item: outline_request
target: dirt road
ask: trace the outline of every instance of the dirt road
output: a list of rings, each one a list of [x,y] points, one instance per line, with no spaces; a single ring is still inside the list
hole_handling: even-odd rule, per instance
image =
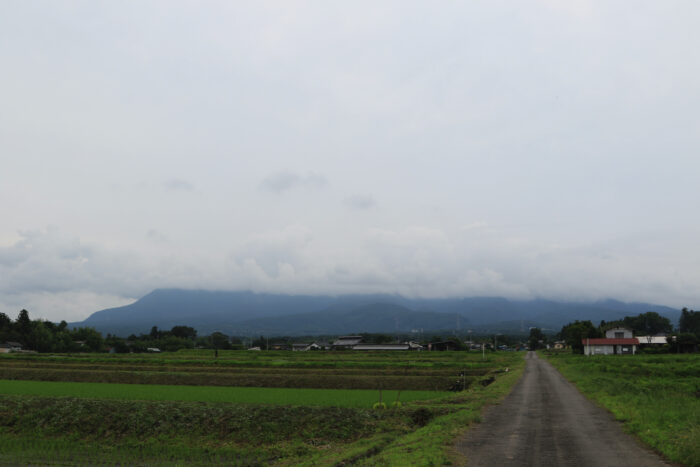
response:
[[[529,352],[526,357],[526,368],[523,376],[512,392],[501,404],[488,409],[481,423],[472,428],[456,445],[457,450],[467,456],[469,466],[625,466],[636,467],[669,465],[622,431],[621,426],[610,414],[589,401],[555,369],[547,362],[538,358],[534,352]]]

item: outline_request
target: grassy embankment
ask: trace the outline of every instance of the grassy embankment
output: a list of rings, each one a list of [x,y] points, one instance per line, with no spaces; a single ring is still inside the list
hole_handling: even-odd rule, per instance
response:
[[[319,376],[332,378],[339,369],[352,372],[360,379],[370,368],[373,375],[380,378],[397,372],[433,371],[435,378],[446,378],[440,372],[448,368],[453,382],[457,370],[480,370],[465,380],[473,383],[469,389],[446,397],[410,401],[409,387],[401,388],[402,407],[377,410],[369,408],[378,397],[378,391],[325,391],[268,389],[174,386],[164,388],[159,386],[119,385],[121,391],[151,391],[151,397],[166,399],[168,390],[175,394],[191,391],[231,391],[240,395],[247,391],[250,403],[172,401],[96,399],[89,397],[43,397],[23,395],[0,395],[0,463],[43,463],[57,461],[72,464],[102,462],[177,464],[210,463],[296,465],[333,465],[340,463],[395,465],[418,465],[441,464],[452,460],[449,448],[453,439],[471,422],[477,419],[482,406],[503,396],[517,378],[522,367],[522,354],[505,353],[491,354],[484,363],[479,355],[462,353],[389,354],[323,353],[307,356],[311,362],[293,353],[275,352],[256,354],[231,352],[221,353],[218,363],[211,363],[208,356],[174,354],[138,358],[102,356],[74,357],[62,356],[0,359],[0,366],[13,367],[13,361],[46,369],[44,365],[59,365],[54,370],[70,374],[71,365],[88,372],[91,365],[96,371],[120,373],[124,365],[131,365],[136,373],[144,366],[161,368],[157,373],[169,374],[173,368],[179,373],[194,374],[205,382],[210,376],[209,368],[250,369],[264,373],[266,369],[312,368]],[[3,383],[6,387],[17,385],[37,388],[50,383],[14,380]],[[382,394],[389,407],[397,394],[384,390]],[[298,375],[291,370],[282,376],[293,381]],[[477,383],[493,377],[495,381],[487,387]],[[346,394],[337,403],[329,393]],[[265,405],[267,399],[284,405]],[[516,369],[507,373],[501,371],[505,366]],[[356,405],[351,408],[322,405]],[[108,388],[111,384],[88,384]],[[296,392],[297,400],[288,399]]]
[[[599,356],[586,357],[581,355],[543,353],[553,365],[585,394],[600,405],[611,411],[617,419],[624,423],[625,429],[639,437],[642,441],[671,460],[689,466],[700,466],[700,354],[671,355]]]

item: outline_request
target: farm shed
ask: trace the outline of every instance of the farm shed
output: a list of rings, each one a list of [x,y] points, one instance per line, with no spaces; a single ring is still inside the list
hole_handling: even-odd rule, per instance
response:
[[[668,343],[665,335],[661,336],[660,334],[656,336],[637,336],[640,346],[648,345],[653,346],[664,345]]]

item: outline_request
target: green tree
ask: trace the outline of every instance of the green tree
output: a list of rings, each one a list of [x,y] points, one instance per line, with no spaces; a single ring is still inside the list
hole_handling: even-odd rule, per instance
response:
[[[224,334],[220,332],[214,332],[211,336],[212,344],[215,349],[226,350],[230,349],[230,343],[228,337]]]
[[[569,323],[563,327],[560,333],[562,338],[572,349],[572,353],[583,353],[583,345],[582,340],[586,338],[593,338],[602,337],[602,334],[599,329],[594,326],[590,320],[582,321],[577,320],[573,323]]]
[[[0,331],[8,331],[11,329],[12,325],[12,320],[4,313],[0,313]]]
[[[543,347],[544,345],[545,336],[539,328],[534,327],[530,329],[530,334],[528,344],[529,350],[535,350]]]
[[[626,327],[631,328],[636,335],[654,335],[658,333],[672,333],[673,327],[669,319],[660,315],[655,312],[647,312],[634,317],[625,317],[623,320],[623,326]]]
[[[193,348],[194,344],[192,340],[184,338],[176,337],[171,335],[164,338],[159,341],[158,346],[161,350],[173,352],[182,349]]]
[[[32,328],[26,339],[26,344],[28,348],[41,352],[51,352],[55,350],[55,335],[51,331],[50,327],[41,321],[36,321],[32,323]]]
[[[170,332],[174,336],[179,338],[195,340],[198,332],[194,328],[187,326],[174,326]]]
[[[683,307],[679,321],[679,332],[686,333],[692,333],[699,337],[700,337],[700,311],[687,310],[689,309]]]
[[[31,320],[29,317],[28,311],[26,309],[22,309],[19,313],[18,317],[15,323],[16,330],[19,332],[22,337],[22,339],[26,341],[31,331]]]
[[[93,352],[99,352],[103,350],[104,345],[104,341],[101,334],[93,328],[85,327],[81,327],[73,330],[71,334],[74,340],[79,341],[84,341],[87,349]]]

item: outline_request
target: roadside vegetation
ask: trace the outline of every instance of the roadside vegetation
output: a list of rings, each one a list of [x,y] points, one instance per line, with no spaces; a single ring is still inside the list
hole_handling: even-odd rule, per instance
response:
[[[71,464],[114,463],[277,465],[366,465],[444,464],[456,459],[451,451],[452,440],[472,422],[478,419],[481,408],[506,394],[523,369],[523,353],[511,352],[488,352],[485,359],[480,352],[405,352],[397,353],[246,351],[219,351],[216,359],[211,351],[186,350],[180,352],[153,354],[11,354],[0,356],[0,372],[15,372],[13,378],[0,381],[0,464],[22,464],[60,462]],[[94,372],[98,381],[105,377],[130,379],[134,374],[177,375],[198,380],[199,384],[117,384],[81,381],[82,376]],[[291,387],[228,387],[207,384],[223,376],[233,381],[246,375],[273,376]],[[415,390],[416,377],[439,381],[440,391]],[[22,370],[52,376],[61,375],[58,381],[43,381],[23,377]],[[294,384],[303,376],[315,377],[321,388],[300,388]],[[352,389],[354,380],[365,381],[372,376],[374,387],[363,390]],[[341,389],[326,389],[324,380],[333,381]]]
[[[557,353],[544,351],[543,355],[568,379],[590,398],[613,413],[616,418],[624,424],[625,429],[672,461],[689,466],[700,466],[700,354],[676,354],[619,356],[614,355],[586,357],[569,353]]]

